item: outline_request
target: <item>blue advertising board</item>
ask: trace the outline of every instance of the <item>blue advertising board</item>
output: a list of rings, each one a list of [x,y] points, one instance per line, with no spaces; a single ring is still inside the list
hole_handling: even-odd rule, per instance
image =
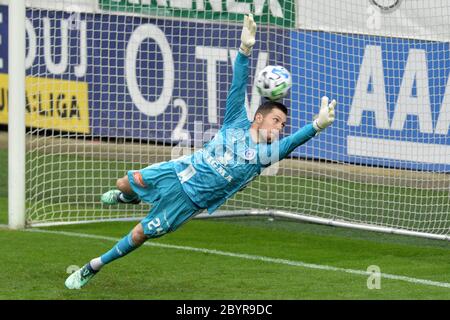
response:
[[[28,76],[69,81],[74,91],[79,90],[74,83],[86,83],[88,88],[89,114],[89,133],[93,136],[153,140],[170,143],[176,142],[174,131],[178,130],[178,138],[187,132],[192,139],[196,134],[194,130],[201,130],[200,134],[210,130],[218,130],[224,115],[226,98],[232,75],[232,63],[235,59],[240,42],[241,25],[227,22],[220,23],[172,20],[165,18],[153,18],[108,14],[73,13],[54,11],[27,9],[27,56],[33,56],[27,69]],[[260,96],[250,94],[256,91],[252,86],[254,73],[266,65],[275,62],[288,65],[289,60],[287,31],[259,33],[257,43],[253,51],[248,89],[249,93],[248,101],[255,105],[259,104]],[[7,24],[3,23],[0,29],[7,33]],[[279,43],[280,39],[285,39],[286,45]],[[7,73],[7,65],[0,72]],[[7,54],[7,50],[2,50],[3,57]],[[46,45],[51,47],[46,52]]]
[[[202,144],[219,128],[223,118],[226,98],[232,75],[232,64],[239,46],[241,25],[232,23],[187,21],[108,14],[75,13],[27,9],[27,76],[35,79],[27,85],[30,120],[40,121],[42,127],[86,133],[92,136],[149,140],[173,144],[187,135],[199,146],[198,133]],[[255,73],[267,64],[283,65],[292,72],[293,84],[290,97],[283,100],[290,110],[286,135],[311,122],[318,110],[321,96],[326,95],[338,101],[335,124],[317,137],[294,151],[293,156],[368,165],[445,172],[450,172],[450,90],[448,82],[450,70],[449,43],[430,41],[271,28],[269,32],[260,28],[252,56],[247,102],[253,112],[261,100],[252,84]],[[7,73],[7,6],[0,6],[1,21],[0,80],[1,89],[6,91]],[[54,113],[52,99],[62,97],[60,111]],[[7,120],[0,103],[0,122]],[[41,104],[42,99],[50,101]]]
[[[322,96],[326,95],[338,101],[335,123],[329,128],[307,144],[297,149],[294,155],[345,162],[378,166],[446,172],[450,171],[450,95],[450,87],[448,80],[450,69],[450,52],[448,43],[364,35],[350,35],[310,31],[292,31],[291,36],[291,70],[293,77],[292,100],[297,106],[292,108],[294,122],[295,118],[299,127],[307,123],[317,111]]]

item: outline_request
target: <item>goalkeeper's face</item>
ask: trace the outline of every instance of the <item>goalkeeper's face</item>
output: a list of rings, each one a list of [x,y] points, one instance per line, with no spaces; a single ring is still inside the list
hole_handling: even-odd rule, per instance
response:
[[[263,142],[270,143],[277,140],[281,131],[283,130],[286,124],[287,118],[286,114],[278,108],[273,108],[270,112],[265,115],[261,114],[262,113],[257,113],[255,117],[255,121],[257,125],[259,140]]]

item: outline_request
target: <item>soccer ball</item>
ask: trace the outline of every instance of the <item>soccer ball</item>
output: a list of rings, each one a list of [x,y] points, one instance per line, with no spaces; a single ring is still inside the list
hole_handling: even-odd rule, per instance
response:
[[[259,73],[256,79],[256,86],[258,91],[260,95],[272,101],[281,99],[287,95],[292,83],[290,72],[285,68],[281,66],[277,66],[269,65],[262,69]]]

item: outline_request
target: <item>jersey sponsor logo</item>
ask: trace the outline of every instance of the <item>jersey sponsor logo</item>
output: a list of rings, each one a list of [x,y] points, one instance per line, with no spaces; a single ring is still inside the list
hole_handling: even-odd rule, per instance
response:
[[[227,173],[227,172],[217,160],[215,159],[205,150],[204,154],[204,158],[209,165],[218,173],[229,182],[231,182],[233,179],[231,175]]]
[[[136,184],[141,187],[147,187],[147,186],[144,181],[142,176],[141,172],[137,171],[133,173],[133,179],[135,183]]]
[[[227,150],[224,154],[224,156],[223,157],[219,156],[216,155],[216,160],[220,162],[223,166],[227,166],[228,165],[232,162],[234,158],[234,154],[231,152]]]

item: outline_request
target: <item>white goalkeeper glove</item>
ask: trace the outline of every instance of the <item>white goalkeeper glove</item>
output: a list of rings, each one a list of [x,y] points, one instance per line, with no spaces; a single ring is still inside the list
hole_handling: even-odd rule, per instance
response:
[[[317,117],[313,122],[313,126],[317,132],[321,131],[332,124],[335,118],[334,107],[335,109],[336,104],[336,100],[332,100],[331,103],[327,103],[329,102],[329,98],[327,96],[323,96],[321,100],[321,105],[319,113]]]
[[[241,35],[241,44],[239,50],[242,53],[247,56],[250,56],[253,47],[255,43],[256,25],[256,24],[253,19],[253,14],[249,14],[244,16],[244,20],[243,27]]]

